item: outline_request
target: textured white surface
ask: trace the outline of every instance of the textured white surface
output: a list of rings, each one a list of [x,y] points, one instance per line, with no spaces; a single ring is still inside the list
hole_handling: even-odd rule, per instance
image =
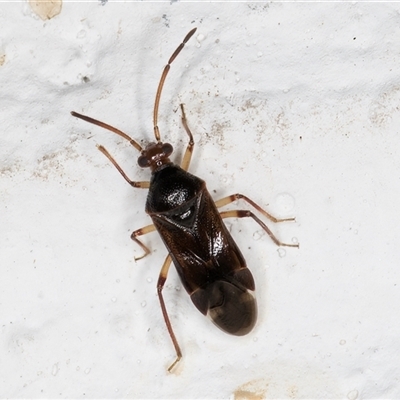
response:
[[[0,169],[1,241],[0,312],[0,397],[17,398],[342,398],[400,397],[399,240],[400,159],[399,154],[400,93],[399,4],[351,3],[229,3],[64,3],[61,14],[45,22],[34,15],[27,3],[3,3],[0,11],[1,101]],[[193,26],[199,30],[173,65],[163,93],[159,123],[163,139],[172,143],[180,160],[186,141],[177,106],[184,101],[196,144],[190,171],[204,178],[216,199],[240,191],[278,216],[296,215],[298,221],[270,227],[285,242],[297,237],[302,248],[279,250],[252,220],[227,221],[256,279],[259,319],[254,331],[243,339],[223,334],[194,309],[172,267],[165,291],[167,306],[185,357],[172,375],[166,371],[175,354],[160,313],[155,284],[166,252],[156,234],[144,237],[153,254],[136,264],[132,258],[141,252],[129,238],[130,231],[150,223],[143,210],[147,191],[131,189],[94,145],[104,144],[134,180],[146,179],[148,172],[136,167],[137,151],[113,134],[69,116],[72,109],[113,124],[139,140],[152,140],[152,109],[157,82],[169,55]],[[246,208],[244,202],[231,208]]]

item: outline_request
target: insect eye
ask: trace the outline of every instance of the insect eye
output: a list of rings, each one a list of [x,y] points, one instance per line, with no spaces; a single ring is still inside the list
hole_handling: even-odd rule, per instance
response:
[[[173,150],[173,146],[172,145],[168,143],[164,143],[162,146],[162,151],[164,155],[168,157],[171,153],[172,155]]]
[[[148,158],[146,156],[140,155],[142,156],[139,156],[138,160],[138,164],[141,168],[145,168],[149,166],[150,165],[149,162]]]

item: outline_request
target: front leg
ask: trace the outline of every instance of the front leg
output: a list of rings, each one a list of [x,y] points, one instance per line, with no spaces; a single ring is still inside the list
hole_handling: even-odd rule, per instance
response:
[[[181,119],[185,130],[189,137],[189,142],[185,151],[182,162],[181,163],[181,168],[187,171],[189,167],[193,151],[194,145],[194,141],[193,136],[188,126],[186,117],[183,104],[180,104],[182,115]]]
[[[150,186],[150,182],[148,181],[133,181],[129,178],[116,161],[110,154],[102,145],[97,145],[98,149],[107,157],[120,173],[123,177],[132,187],[139,188],[149,188]]]

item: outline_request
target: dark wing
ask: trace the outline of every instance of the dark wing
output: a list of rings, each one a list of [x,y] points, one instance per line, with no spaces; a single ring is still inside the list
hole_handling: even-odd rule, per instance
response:
[[[151,213],[151,217],[170,254],[187,292],[191,295],[196,289],[205,287],[211,282],[234,275],[236,271],[246,268],[246,263],[240,251],[222,220],[213,200],[205,186],[196,196],[175,209],[160,213]]]
[[[247,268],[244,258],[223,222],[216,206],[204,185],[201,190],[192,198],[175,208],[163,213],[150,213],[151,217],[165,244],[180,276],[182,283],[199,311],[205,315],[209,314],[210,318],[219,328],[228,333],[236,335],[244,335],[251,331],[255,324],[257,317],[257,311],[256,300],[248,290],[255,290],[254,280],[251,273]]]

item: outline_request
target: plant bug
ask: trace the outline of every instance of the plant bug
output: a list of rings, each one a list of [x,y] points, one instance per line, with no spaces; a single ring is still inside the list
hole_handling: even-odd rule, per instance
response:
[[[222,220],[226,218],[239,218],[250,217],[263,229],[277,246],[299,247],[299,244],[288,244],[280,242],[269,228],[250,210],[234,210],[218,212],[218,209],[241,198],[272,222],[294,221],[294,218],[279,219],[272,216],[249,198],[241,194],[233,194],[214,202],[207,189],[205,181],[187,172],[192,156],[194,145],[193,137],[188,125],[183,105],[181,103],[182,123],[189,138],[189,142],[186,149],[180,166],[171,162],[169,158],[173,151],[172,145],[161,141],[158,125],[158,110],[163,86],[172,63],[198,28],[194,28],[187,35],[171,56],[162,73],[155,99],[153,119],[155,142],[149,143],[145,149],[136,141],[123,132],[109,125],[79,113],[70,112],[76,117],[106,129],[128,140],[140,153],[137,164],[142,168],[151,168],[151,181],[132,181],[106,149],[100,145],[99,149],[110,161],[132,187],[149,189],[145,211],[151,218],[153,223],[133,232],[130,237],[143,249],[144,254],[134,260],[139,260],[150,253],[149,249],[138,237],[157,230],[168,250],[168,254],[161,269],[157,284],[157,290],[165,323],[176,352],[176,358],[167,371],[171,370],[183,356],[168,316],[162,292],[171,262],[173,262],[183,285],[197,309],[204,315],[209,315],[214,324],[227,333],[239,336],[249,333],[254,326],[257,318],[257,305],[253,294],[255,287],[253,276],[247,266],[243,256]]]

